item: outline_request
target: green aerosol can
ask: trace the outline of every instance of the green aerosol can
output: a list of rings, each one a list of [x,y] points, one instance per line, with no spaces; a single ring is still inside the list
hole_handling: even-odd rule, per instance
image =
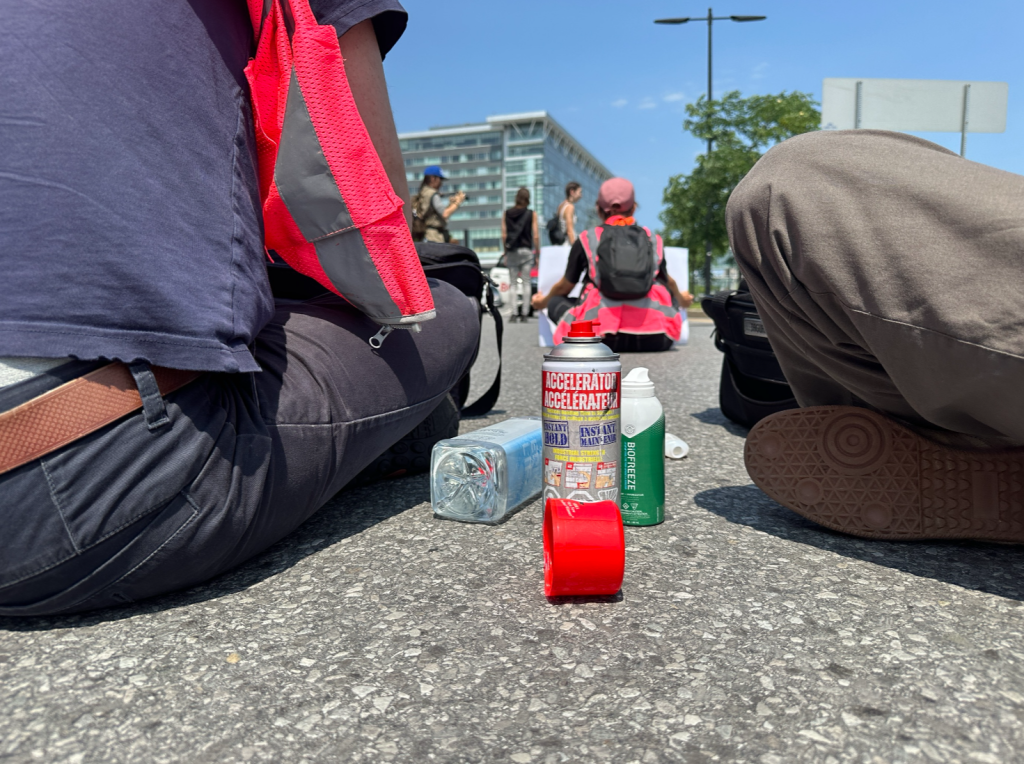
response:
[[[621,381],[621,441],[622,445],[620,507],[623,523],[627,525],[640,526],[655,525],[664,522],[665,488],[664,455],[665,441],[665,419],[662,405],[655,395],[655,389],[646,368],[640,367],[632,370]]]

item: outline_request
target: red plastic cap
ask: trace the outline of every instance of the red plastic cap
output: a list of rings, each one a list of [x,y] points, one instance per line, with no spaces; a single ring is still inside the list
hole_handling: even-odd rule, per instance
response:
[[[568,499],[548,499],[545,504],[543,532],[544,552],[545,594],[549,596],[612,595],[620,590],[624,574],[625,558],[624,530],[618,505],[613,501],[579,502]]]
[[[567,336],[577,338],[587,338],[596,337],[594,329],[594,321],[574,321],[571,323],[570,330]]]

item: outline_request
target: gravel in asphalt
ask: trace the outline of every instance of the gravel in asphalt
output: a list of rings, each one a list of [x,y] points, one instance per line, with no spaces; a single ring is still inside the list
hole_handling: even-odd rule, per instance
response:
[[[668,520],[655,528],[626,528],[627,566],[622,593],[609,599],[548,601],[542,594],[541,505],[537,500],[495,528],[433,519],[426,476],[414,476],[343,492],[293,535],[239,569],[196,589],[121,609],[80,616],[0,621],[0,762],[602,762],[650,764],[661,762],[1009,762],[1022,760],[1024,551],[1019,547],[969,543],[894,543],[861,541],[820,528],[773,503],[751,484],[742,465],[743,430],[725,421],[716,405],[721,357],[710,341],[710,325],[694,323],[690,345],[663,354],[624,356],[624,369],[649,366],[672,431],[691,444],[688,458],[666,464]],[[533,323],[507,327],[503,395],[491,416],[462,422],[463,432],[516,415],[539,414],[540,350]],[[495,360],[487,337],[473,388],[485,389]]]

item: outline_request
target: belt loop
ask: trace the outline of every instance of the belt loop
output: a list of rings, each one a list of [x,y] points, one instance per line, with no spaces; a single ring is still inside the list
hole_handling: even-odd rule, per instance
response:
[[[131,363],[128,367],[134,379],[142,401],[143,415],[150,431],[154,431],[170,422],[165,403],[150,365],[146,361]]]

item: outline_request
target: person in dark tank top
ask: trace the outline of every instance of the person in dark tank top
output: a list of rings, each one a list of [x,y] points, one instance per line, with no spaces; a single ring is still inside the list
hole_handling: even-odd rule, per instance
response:
[[[516,285],[520,278],[524,284],[530,285],[530,272],[535,264],[538,251],[539,234],[537,216],[529,207],[530,195],[528,188],[522,187],[517,191],[514,206],[507,210],[502,220],[502,238],[505,248],[504,260],[510,272],[511,284]],[[529,310],[529,295],[527,295],[526,304],[522,305],[518,315],[513,315],[512,320],[518,318],[525,321],[523,310]]]

